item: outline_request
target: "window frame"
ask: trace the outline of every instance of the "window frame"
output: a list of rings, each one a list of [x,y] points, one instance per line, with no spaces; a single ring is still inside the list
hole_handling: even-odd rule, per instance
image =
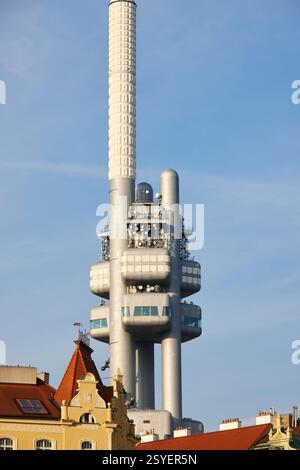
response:
[[[91,413],[87,412],[85,413],[84,413],[80,416],[79,421],[80,424],[96,424],[96,421],[94,417]],[[88,415],[90,419],[91,417],[91,422],[90,420],[86,421],[82,421],[83,416],[84,417],[87,417]]]
[[[98,319],[90,320],[90,329],[101,329],[108,328],[108,323],[107,318],[100,318]]]
[[[49,451],[56,450],[56,446],[54,441],[50,439],[45,437],[41,437],[34,440],[34,450],[39,451]],[[49,442],[51,445],[51,447],[43,448],[39,448],[37,447],[39,442],[44,442],[42,443]],[[44,445],[44,443],[42,447],[46,447]]]
[[[2,450],[5,451],[7,450],[10,451],[16,450],[16,440],[13,438],[6,436],[0,436],[0,453]],[[1,446],[1,441],[3,440],[12,442],[10,443],[12,444],[3,443]],[[1,447],[5,447],[4,449],[1,449]],[[9,447],[8,450],[6,447]]]
[[[122,316],[125,317],[130,317],[130,307],[128,306],[123,306],[122,309]]]
[[[151,316],[151,307],[149,306],[143,306],[142,309],[142,316],[148,317]]]
[[[167,317],[171,317],[172,315],[172,310],[171,306],[163,306],[163,316]]]
[[[87,439],[82,439],[80,442],[80,450],[85,451],[87,451],[96,450],[96,446],[95,441],[89,440],[91,439],[85,438]],[[84,443],[90,443],[92,447],[89,449],[83,449],[82,447]]]
[[[151,306],[150,308],[150,312],[152,317],[156,317],[160,315],[159,314],[158,306]]]
[[[134,309],[134,316],[139,317],[143,316],[143,307],[141,306],[135,306]]]
[[[201,318],[193,317],[194,316],[185,315],[184,318],[183,323],[185,327],[192,328],[196,328],[201,329]]]
[[[28,415],[33,414],[38,416],[43,415],[49,415],[49,413],[46,407],[42,401],[38,399],[34,398],[31,399],[27,398],[16,398],[15,401],[17,405],[21,411],[24,415]],[[42,411],[41,412],[36,410],[32,404],[34,402],[38,403]],[[30,404],[32,406],[26,406],[21,402],[26,402]]]

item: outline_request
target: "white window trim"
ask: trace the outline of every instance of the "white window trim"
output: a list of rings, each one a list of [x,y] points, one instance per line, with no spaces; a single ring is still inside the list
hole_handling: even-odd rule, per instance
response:
[[[12,441],[13,449],[11,450],[17,450],[17,440],[15,438],[5,435],[7,436],[4,436],[0,435],[0,439],[10,439]]]
[[[83,449],[82,448],[82,443],[85,442],[90,442],[92,445],[92,449],[90,450],[96,450],[97,446],[96,447],[96,442],[91,440],[92,439],[86,438],[81,440],[80,439],[79,448],[81,450],[85,450]]]
[[[36,447],[37,442],[41,440],[46,440],[50,442],[51,442],[51,451],[57,449],[56,442],[55,440],[51,439],[48,437],[42,436],[44,437],[39,437],[34,439],[33,443],[34,445],[33,449],[35,450],[39,450]]]

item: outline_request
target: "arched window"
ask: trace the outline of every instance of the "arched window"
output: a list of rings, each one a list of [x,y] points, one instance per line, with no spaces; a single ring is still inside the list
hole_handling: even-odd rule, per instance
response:
[[[80,423],[95,423],[95,421],[93,417],[90,413],[87,413],[83,414],[80,418]]]
[[[41,440],[36,441],[35,445],[35,449],[38,450],[52,450],[52,442],[49,440],[45,439],[41,439]]]
[[[13,440],[9,438],[0,438],[0,450],[14,450]]]
[[[81,449],[84,450],[91,450],[93,449],[93,445],[92,442],[88,441],[84,441],[82,442],[81,443]]]

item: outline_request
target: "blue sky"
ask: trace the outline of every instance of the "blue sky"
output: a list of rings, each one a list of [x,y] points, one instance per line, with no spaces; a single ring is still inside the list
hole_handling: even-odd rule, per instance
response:
[[[300,6],[298,0],[156,0],[152,1],[138,0],[138,179],[148,179],[157,190],[160,171],[171,166],[180,172],[182,202],[205,204],[205,248],[196,255],[202,266],[203,289],[194,299],[203,308],[203,337],[183,346],[184,416],[202,419],[207,430],[216,429],[221,419],[238,416],[250,424],[258,410],[274,406],[280,411],[288,411],[299,402],[300,366],[291,365],[291,342],[300,338],[299,318],[300,306],[299,232],[300,228],[300,138],[300,107],[291,103],[291,83],[300,77],[297,46],[300,42],[299,18]],[[72,352],[76,331],[71,324],[81,320],[88,327],[89,309],[98,302],[89,292],[89,266],[98,259],[99,245],[95,233],[97,204],[107,201],[107,0],[0,0],[0,80],[6,80],[8,104],[0,106],[0,241],[0,339],[6,340],[9,364],[30,364],[50,371],[53,385],[57,385]],[[95,360],[100,367],[107,356],[106,347],[93,342]],[[161,387],[157,367],[157,391]]]

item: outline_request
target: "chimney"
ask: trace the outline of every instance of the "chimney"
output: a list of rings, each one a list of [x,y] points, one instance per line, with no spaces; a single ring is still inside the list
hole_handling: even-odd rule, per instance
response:
[[[256,425],[261,425],[266,424],[273,423],[274,415],[272,411],[260,411],[258,415],[257,417],[256,415]]]
[[[37,378],[37,369],[34,367],[28,366],[30,367],[22,366],[0,366],[0,383],[7,383],[35,385]]]
[[[49,384],[49,380],[50,374],[47,372],[40,372],[37,374],[37,378],[43,381],[44,383]]]
[[[220,431],[230,430],[237,429],[241,428],[241,422],[239,418],[230,418],[232,419],[227,419],[223,420],[220,424]]]
[[[174,430],[174,438],[185,437],[190,436],[191,434],[191,429],[187,427],[179,427]]]
[[[293,406],[292,417],[292,428],[297,427],[299,418],[299,411],[297,406]]]
[[[148,432],[147,433],[141,436],[141,443],[144,443],[158,441],[159,439],[159,435],[154,433],[154,429],[153,431]]]

